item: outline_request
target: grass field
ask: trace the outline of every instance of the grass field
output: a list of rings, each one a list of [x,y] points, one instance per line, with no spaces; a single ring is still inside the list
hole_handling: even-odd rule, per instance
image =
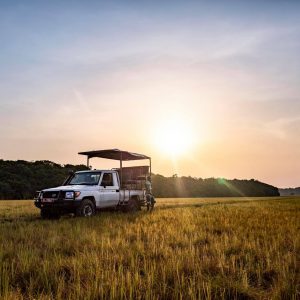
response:
[[[100,299],[104,298],[121,299],[300,299],[299,283],[300,279],[300,197],[285,198],[266,198],[158,199],[157,208],[151,214],[144,211],[130,214],[114,212],[103,212],[90,219],[65,217],[57,221],[41,220],[39,216],[39,210],[34,207],[32,201],[0,201],[0,299]]]

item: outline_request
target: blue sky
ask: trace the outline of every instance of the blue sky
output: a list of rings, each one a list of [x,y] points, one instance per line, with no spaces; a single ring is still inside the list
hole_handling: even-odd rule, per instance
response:
[[[280,186],[291,186],[300,185],[300,98],[300,1],[116,1],[112,2],[90,1],[0,1],[0,136],[1,140],[0,155],[3,159],[48,159],[63,163],[70,162],[79,163],[82,159],[75,154],[81,150],[116,147],[153,154],[155,172],[170,175],[174,173],[204,177],[215,176],[234,178],[255,178]],[[192,131],[197,142],[189,151],[195,159],[190,161],[188,153],[177,159],[176,164],[162,155],[151,141],[156,126],[163,127],[168,118],[176,118]]]

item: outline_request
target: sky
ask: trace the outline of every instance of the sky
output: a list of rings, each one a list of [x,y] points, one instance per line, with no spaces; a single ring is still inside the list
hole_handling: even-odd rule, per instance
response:
[[[59,163],[85,163],[85,158],[78,155],[79,151],[116,148],[145,154],[152,157],[154,173],[170,176],[174,174],[206,178],[215,177],[246,179],[253,178],[280,187],[300,187],[300,1],[246,1],[240,0],[220,1],[5,1],[0,2],[0,159],[49,160]],[[115,166],[111,161],[93,159],[90,164],[96,168]]]

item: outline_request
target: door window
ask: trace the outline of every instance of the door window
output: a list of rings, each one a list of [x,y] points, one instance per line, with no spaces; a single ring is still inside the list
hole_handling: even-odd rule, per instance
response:
[[[118,188],[119,184],[117,177],[117,174],[115,173],[111,174],[113,175],[113,184],[116,188],[117,186]]]
[[[113,178],[111,173],[104,173],[103,176],[101,184],[101,186],[113,186]]]

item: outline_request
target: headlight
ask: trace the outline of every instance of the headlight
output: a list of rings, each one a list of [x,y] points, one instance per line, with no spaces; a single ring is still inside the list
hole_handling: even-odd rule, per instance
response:
[[[80,191],[76,191],[75,194],[75,198],[79,197],[81,193]]]
[[[74,198],[74,192],[66,192],[65,197],[67,199]]]

